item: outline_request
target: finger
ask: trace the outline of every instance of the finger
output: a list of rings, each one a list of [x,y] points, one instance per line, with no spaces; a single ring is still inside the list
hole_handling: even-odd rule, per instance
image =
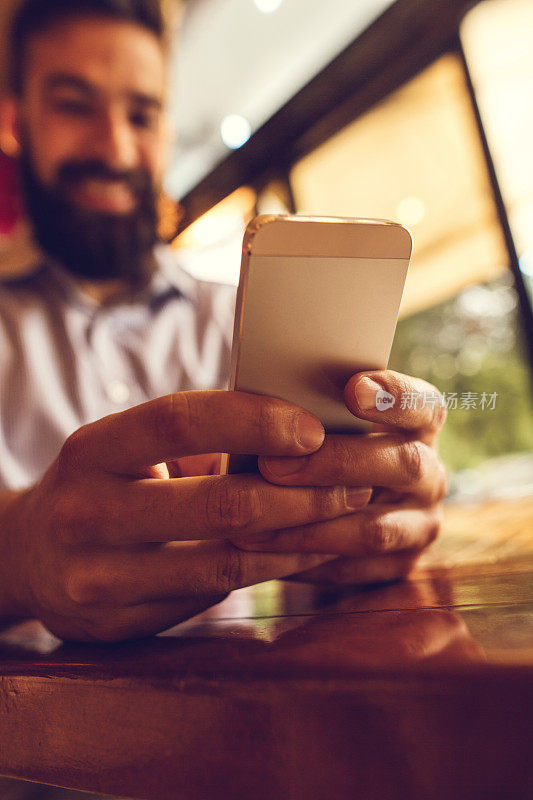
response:
[[[131,606],[125,606],[102,612],[102,608],[95,608],[84,622],[76,621],[74,630],[61,637],[70,641],[109,642],[116,642],[151,636],[166,630],[202,612],[225,599],[225,595],[207,595],[196,597],[189,597],[166,601],[154,601]]]
[[[422,431],[429,443],[433,441],[445,422],[447,412],[442,397],[436,388],[425,381],[398,373],[391,370],[382,370],[355,374],[347,383],[344,392],[344,396],[347,407],[355,416],[381,424],[388,424],[408,430]]]
[[[136,605],[155,600],[166,600],[203,595],[225,595],[233,590],[267,580],[279,578],[317,566],[332,557],[311,554],[246,553],[227,542],[210,542],[182,543],[172,542],[149,550],[137,551],[109,551],[84,562],[79,568],[71,573],[68,583],[68,592],[72,600],[83,608],[113,608],[117,606]]]
[[[300,582],[342,586],[352,586],[385,583],[404,579],[409,576],[420,556],[419,552],[411,552],[407,551],[378,556],[370,556],[365,558],[353,557],[341,557],[301,573],[290,576],[289,580]]]
[[[365,556],[424,548],[436,538],[441,524],[441,506],[430,508],[402,507],[384,504],[370,506],[359,512],[335,520],[269,532],[266,536],[232,540],[234,544],[248,551],[299,553],[320,553],[343,556]]]
[[[68,439],[60,457],[70,465],[77,465],[85,470],[92,466],[112,472],[130,473],[156,463],[173,461],[182,456],[213,452],[230,452],[248,454],[270,453],[292,455],[313,451],[323,443],[324,431],[319,421],[307,411],[285,401],[237,392],[215,391],[193,391],[177,393],[148,402],[82,427]]]
[[[232,536],[257,534],[269,530],[328,519],[357,510],[367,501],[366,495],[356,487],[280,487],[267,483],[258,475],[210,476],[169,480],[142,480],[100,488],[99,495],[89,509],[71,494],[68,499],[68,509],[62,519],[61,530],[67,544],[84,546],[86,542],[115,546],[123,544],[175,541],[186,541],[228,538]]]
[[[216,475],[220,474],[220,466],[221,454],[211,453],[184,457],[174,461],[168,462],[167,466],[170,477],[174,478],[183,477],[190,477],[204,475]]]
[[[342,614],[342,636],[338,636],[336,626],[332,627],[330,615],[316,615],[305,621],[306,637],[303,643],[301,627],[293,628],[281,634],[277,640],[286,655],[293,646],[300,652],[304,646],[306,664],[310,664],[315,657],[318,664],[324,664],[326,652],[338,665],[370,667],[410,662],[432,657],[452,647],[478,654],[480,649],[470,647],[471,640],[467,626],[462,618],[451,612],[441,608],[433,609],[417,606],[415,592],[414,609],[404,610],[401,615],[381,614],[369,616],[350,613]],[[375,608],[374,593],[357,593],[356,600],[351,593],[335,602],[334,613],[367,610],[363,597],[368,598],[369,611]],[[417,583],[413,582],[402,588],[402,600],[408,589],[414,589]],[[398,586],[389,587],[398,604]],[[384,600],[389,591],[380,591],[380,600]]]
[[[446,472],[434,449],[422,442],[400,434],[383,434],[377,433],[357,436],[328,435],[320,449],[316,453],[298,457],[261,457],[258,462],[261,473],[269,482],[285,485],[317,485],[382,486],[409,493],[428,503],[441,501],[446,493]]]

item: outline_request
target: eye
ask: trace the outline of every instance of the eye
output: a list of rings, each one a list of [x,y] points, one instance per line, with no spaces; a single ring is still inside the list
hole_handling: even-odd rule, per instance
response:
[[[61,99],[56,99],[53,104],[56,111],[69,115],[82,117],[86,117],[90,115],[92,111],[91,107],[88,103],[81,100],[63,98]]]
[[[129,119],[131,124],[135,127],[142,129],[153,129],[156,127],[158,119],[158,115],[152,112],[137,111],[130,113]]]

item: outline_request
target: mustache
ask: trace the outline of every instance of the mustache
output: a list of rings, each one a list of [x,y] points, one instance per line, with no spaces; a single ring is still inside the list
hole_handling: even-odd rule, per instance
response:
[[[142,168],[127,170],[115,170],[100,159],[65,159],[56,170],[53,182],[48,186],[41,181],[33,165],[28,148],[23,147],[20,158],[20,175],[28,213],[38,242],[42,249],[75,276],[93,280],[124,278],[131,282],[143,282],[150,271],[150,253],[158,240],[156,202],[158,193],[152,176]],[[117,215],[95,212],[79,207],[72,201],[69,190],[75,187],[76,183],[87,178],[123,181],[134,189],[138,189],[136,209],[128,213]]]
[[[94,160],[80,162],[65,162],[59,168],[57,176],[57,184],[62,187],[72,187],[87,179],[97,179],[111,182],[118,181],[125,183],[128,187],[138,195],[142,194],[153,193],[154,190],[150,176],[144,169],[120,170],[114,170],[102,161]]]

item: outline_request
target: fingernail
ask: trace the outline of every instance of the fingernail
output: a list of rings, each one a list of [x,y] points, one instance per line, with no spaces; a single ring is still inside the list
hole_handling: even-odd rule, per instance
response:
[[[319,448],[323,442],[325,434],[322,424],[314,417],[304,413],[298,415],[296,426],[296,433],[300,443],[305,448],[315,450]]]
[[[367,505],[371,497],[372,489],[365,487],[346,487],[346,506],[352,510],[359,509]]]
[[[356,384],[354,390],[356,400],[360,409],[368,411],[377,408],[376,401],[376,396],[378,391],[382,390],[382,388],[378,383],[367,377],[362,377]]]
[[[301,457],[292,457],[272,459],[267,458],[263,458],[262,462],[270,474],[276,477],[283,477],[294,474],[304,467],[308,460],[307,456]]]

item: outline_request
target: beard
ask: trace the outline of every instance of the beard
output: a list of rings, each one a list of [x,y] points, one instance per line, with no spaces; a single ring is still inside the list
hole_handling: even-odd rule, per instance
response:
[[[101,281],[122,279],[133,285],[140,285],[146,282],[151,272],[151,252],[158,239],[156,193],[150,176],[145,170],[114,171],[98,160],[63,162],[53,186],[45,186],[38,176],[31,160],[28,147],[24,145],[20,158],[21,181],[28,215],[33,225],[36,240],[44,251],[76,277],[89,280]],[[87,178],[121,180],[129,187],[137,201],[135,209],[131,212],[116,214],[92,211],[78,206],[72,198],[72,191]]]

